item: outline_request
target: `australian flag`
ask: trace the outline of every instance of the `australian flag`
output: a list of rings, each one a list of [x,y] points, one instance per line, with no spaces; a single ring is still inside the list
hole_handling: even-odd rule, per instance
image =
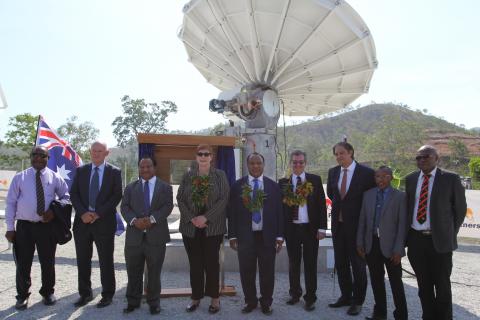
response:
[[[49,127],[42,116],[39,116],[36,144],[38,146],[43,146],[47,148],[49,152],[49,159],[47,164],[48,168],[60,174],[67,184],[70,190],[76,172],[76,168],[82,165],[82,160],[68,142],[59,137],[55,131]],[[121,216],[117,212],[116,216],[117,222],[117,227],[116,234],[120,235],[125,229]]]

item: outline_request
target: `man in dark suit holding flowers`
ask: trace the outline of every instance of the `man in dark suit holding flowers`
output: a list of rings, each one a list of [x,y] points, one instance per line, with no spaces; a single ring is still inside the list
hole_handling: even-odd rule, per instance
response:
[[[266,316],[273,313],[271,308],[274,283],[275,259],[276,252],[279,252],[282,246],[284,232],[281,193],[277,184],[263,175],[264,163],[264,157],[258,153],[252,153],[247,158],[247,163],[249,174],[235,182],[231,189],[229,206],[228,227],[228,233],[231,248],[238,251],[238,255],[241,281],[246,303],[241,313],[250,313],[256,308],[259,301],[263,312]],[[257,262],[259,267],[259,277],[261,298],[257,299],[256,283],[256,270]]]
[[[291,298],[286,302],[291,306],[298,302],[302,294],[302,288],[300,282],[301,261],[303,256],[304,265],[305,293],[303,297],[305,301],[305,310],[310,311],[315,309],[317,282],[317,271],[318,241],[325,237],[327,226],[326,200],[321,177],[317,175],[305,173],[306,159],[306,153],[295,149],[290,156],[290,163],[293,174],[288,178],[280,179],[279,184],[283,195],[286,245],[289,258],[289,276],[290,288],[289,293]]]

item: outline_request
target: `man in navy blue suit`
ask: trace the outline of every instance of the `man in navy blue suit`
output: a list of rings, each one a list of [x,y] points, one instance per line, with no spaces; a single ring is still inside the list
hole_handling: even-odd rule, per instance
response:
[[[231,189],[230,195],[228,225],[228,233],[231,248],[238,251],[238,255],[241,281],[246,303],[241,313],[250,313],[256,308],[259,301],[263,312],[266,316],[273,313],[271,308],[274,285],[275,255],[282,249],[284,232],[281,193],[277,183],[263,175],[264,163],[264,157],[258,153],[252,153],[247,158],[247,163],[249,174],[235,182]],[[265,195],[261,208],[256,208],[252,212],[245,206],[245,200],[255,202],[255,198],[260,196],[262,192],[258,190],[262,190]],[[261,298],[257,299],[256,282],[256,268],[258,262]],[[247,195],[243,192],[249,187],[252,191]]]

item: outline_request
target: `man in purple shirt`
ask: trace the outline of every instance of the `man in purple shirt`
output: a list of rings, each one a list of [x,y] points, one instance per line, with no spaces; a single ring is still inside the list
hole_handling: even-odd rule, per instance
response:
[[[52,306],[57,301],[54,295],[55,275],[55,255],[57,242],[54,237],[52,220],[54,219],[54,214],[49,208],[51,203],[57,197],[62,200],[69,200],[68,186],[60,175],[46,167],[49,155],[45,147],[37,146],[32,149],[31,156],[31,167],[15,175],[13,179],[7,195],[6,217],[7,231],[5,235],[8,241],[14,243],[14,253],[16,261],[16,276],[17,300],[15,308],[19,310],[25,310],[28,304],[29,290],[31,283],[30,274],[34,252],[36,247],[41,266],[42,286],[39,292],[43,297],[43,304]],[[15,219],[17,222],[15,228]]]

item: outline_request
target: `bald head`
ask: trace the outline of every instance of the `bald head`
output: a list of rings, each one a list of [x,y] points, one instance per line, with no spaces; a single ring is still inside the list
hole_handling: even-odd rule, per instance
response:
[[[416,156],[417,167],[425,174],[429,174],[437,165],[439,157],[438,152],[436,148],[430,145],[424,145],[418,149]]]

